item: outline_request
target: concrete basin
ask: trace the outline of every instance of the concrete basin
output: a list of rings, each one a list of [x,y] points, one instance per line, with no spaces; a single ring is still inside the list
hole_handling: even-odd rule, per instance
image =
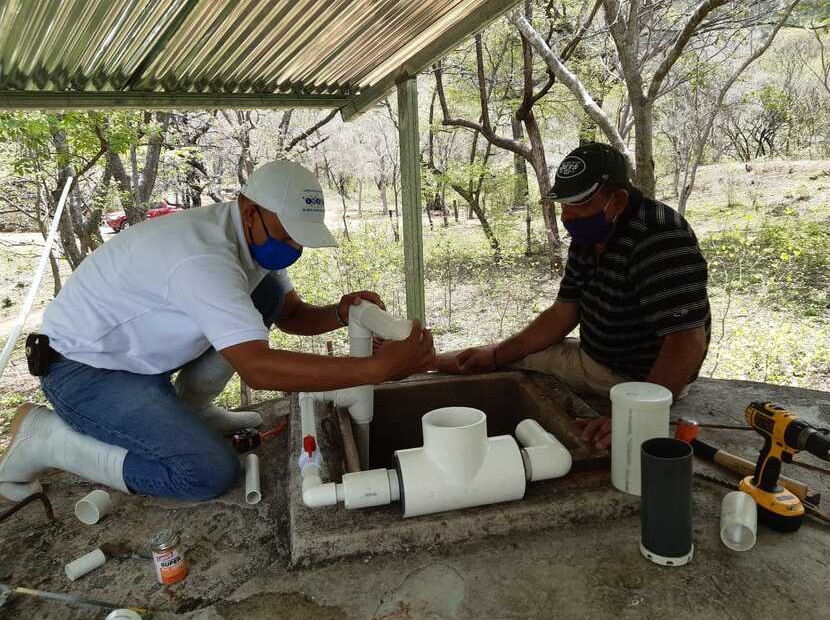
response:
[[[302,503],[300,474],[296,465],[301,443],[298,405],[292,406],[289,497],[290,540],[292,565],[305,565],[356,555],[405,552],[413,548],[435,546],[492,536],[559,527],[577,522],[594,522],[634,514],[640,501],[611,488],[609,454],[582,444],[573,418],[597,416],[593,409],[551,377],[517,372],[502,372],[469,377],[425,375],[376,387],[370,451],[371,468],[394,467],[393,450],[422,446],[420,416],[435,408],[453,405],[475,407],[487,413],[488,435],[512,434],[519,421],[531,417],[556,436],[572,453],[574,464],[571,474],[559,479],[529,484],[523,500],[405,519],[397,503],[382,507],[350,511],[340,506],[310,509]],[[318,432],[328,480],[339,481],[344,471],[348,471],[348,455],[356,453],[347,420],[349,415],[318,404]]]

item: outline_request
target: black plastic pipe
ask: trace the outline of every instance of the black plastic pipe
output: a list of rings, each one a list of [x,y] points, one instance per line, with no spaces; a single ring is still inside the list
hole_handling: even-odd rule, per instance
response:
[[[654,438],[641,443],[641,551],[645,557],[658,564],[666,566],[682,566],[693,558],[691,491],[692,485],[692,447],[686,442],[671,438]]]

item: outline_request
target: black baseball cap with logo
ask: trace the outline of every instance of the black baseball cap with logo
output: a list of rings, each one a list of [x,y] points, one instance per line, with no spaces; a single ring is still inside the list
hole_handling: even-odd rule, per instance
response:
[[[629,185],[629,178],[625,158],[620,152],[608,145],[600,143],[587,143],[570,152],[562,161],[557,170],[554,184],[549,193],[550,197],[559,202],[566,203],[575,203],[587,201],[603,185],[608,182],[618,184]]]

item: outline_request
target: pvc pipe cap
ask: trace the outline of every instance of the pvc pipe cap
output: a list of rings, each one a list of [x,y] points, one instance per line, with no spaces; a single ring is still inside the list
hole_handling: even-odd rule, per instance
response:
[[[672,404],[673,398],[672,393],[666,388],[660,385],[646,382],[624,382],[612,387],[609,394],[612,403],[625,406],[635,406],[641,410],[662,410],[667,408]]]

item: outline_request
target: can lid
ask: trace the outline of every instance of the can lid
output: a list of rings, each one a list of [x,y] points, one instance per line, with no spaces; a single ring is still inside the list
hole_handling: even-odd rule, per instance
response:
[[[179,541],[179,537],[169,527],[161,530],[150,539],[150,543],[155,550],[160,551],[174,547]]]
[[[611,389],[609,395],[612,403],[631,405],[644,408],[663,408],[672,405],[673,397],[671,391],[661,385],[645,382],[626,382],[615,385]]]

